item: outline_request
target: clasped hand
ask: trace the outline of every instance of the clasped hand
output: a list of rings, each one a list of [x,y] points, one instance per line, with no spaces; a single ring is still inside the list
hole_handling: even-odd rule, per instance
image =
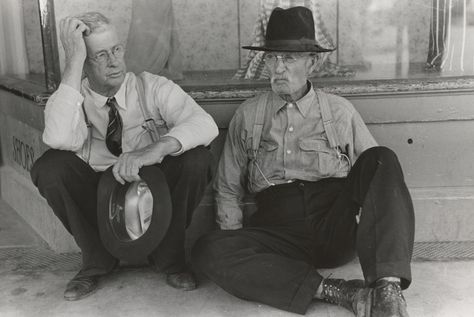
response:
[[[112,170],[114,176],[117,181],[123,185],[126,182],[140,181],[140,177],[138,174],[141,167],[144,166],[141,158],[142,154],[140,150],[138,151],[129,152],[125,153],[122,153],[119,157]]]
[[[112,171],[115,178],[119,183],[124,184],[127,182],[140,181],[139,171],[141,167],[161,163],[165,157],[170,154],[175,153],[181,149],[181,143],[176,139],[170,136],[166,136],[161,138],[158,142],[150,145],[138,150],[123,153],[119,156],[117,161],[114,165]]]

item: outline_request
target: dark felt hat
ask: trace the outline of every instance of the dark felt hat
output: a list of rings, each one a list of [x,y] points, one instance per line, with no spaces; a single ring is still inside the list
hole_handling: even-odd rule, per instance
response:
[[[335,50],[335,48],[323,48],[316,43],[315,36],[315,30],[313,16],[311,10],[305,7],[300,6],[287,9],[276,7],[272,12],[269,19],[265,36],[265,41],[264,45],[259,47],[255,46],[243,46],[244,49],[264,51],[277,51],[300,52],[329,52]]]
[[[157,166],[146,166],[141,168],[139,174],[142,180],[139,182],[127,183],[123,185],[116,181],[113,175],[111,167],[104,171],[99,181],[98,192],[97,217],[100,237],[105,248],[115,257],[133,263],[148,256],[159,244],[163,239],[168,229],[171,220],[172,210],[170,193],[166,179],[162,171]]]

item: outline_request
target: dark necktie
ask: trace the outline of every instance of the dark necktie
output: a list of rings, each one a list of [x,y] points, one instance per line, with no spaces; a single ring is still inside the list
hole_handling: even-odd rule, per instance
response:
[[[109,151],[116,156],[119,156],[122,152],[122,145],[121,147],[122,139],[122,128],[123,126],[121,118],[117,108],[117,104],[116,99],[113,97],[108,99],[106,105],[109,106],[109,121],[107,129],[106,140],[106,145]]]

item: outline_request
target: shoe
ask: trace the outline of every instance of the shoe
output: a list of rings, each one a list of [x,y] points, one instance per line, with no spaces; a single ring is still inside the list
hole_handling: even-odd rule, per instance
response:
[[[188,271],[184,271],[184,272],[175,273],[171,274],[167,274],[167,276],[166,280],[167,284],[174,288],[187,291],[193,290],[197,288],[197,284],[196,279],[193,274],[193,273]]]
[[[98,284],[98,278],[93,276],[77,276],[67,283],[66,289],[64,293],[64,299],[68,301],[74,301],[79,300],[88,296],[95,292],[97,288]]]
[[[371,291],[371,317],[408,317],[406,306],[406,302],[402,293],[400,285],[398,282],[393,282],[381,279],[376,282],[375,287]]]
[[[370,289],[366,288],[363,280],[351,280],[347,281],[342,279],[324,279],[323,282],[322,299],[327,302],[341,306],[353,312],[357,316],[365,316],[364,313],[367,299]]]

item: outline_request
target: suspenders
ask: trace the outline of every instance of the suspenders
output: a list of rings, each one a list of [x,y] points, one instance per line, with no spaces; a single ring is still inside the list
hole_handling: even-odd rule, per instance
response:
[[[144,123],[143,128],[149,132],[153,142],[157,142],[159,140],[160,136],[155,124],[155,120],[151,114],[149,110],[146,102],[146,98],[142,75],[144,74],[142,73],[136,76],[136,86],[138,97],[138,103],[144,119]],[[90,159],[91,150],[92,132],[92,125],[88,118],[83,102],[82,107],[86,125],[88,130],[87,145],[83,148],[83,153],[87,163],[89,163]]]
[[[255,116],[255,120],[253,128],[252,137],[252,151],[253,155],[252,159],[255,160],[257,156],[261,138],[263,130],[265,114],[269,97],[269,93],[264,93],[258,97],[257,106]]]
[[[139,104],[143,117],[145,120],[143,128],[149,132],[153,142],[157,142],[159,140],[160,136],[155,124],[155,120],[151,114],[148,107],[146,103],[146,98],[143,81],[142,77],[143,73],[136,76],[136,85],[138,94]]]
[[[317,90],[315,90],[320,107],[321,115],[324,129],[326,133],[330,147],[334,149],[338,154],[339,159],[341,148],[342,148],[335,129],[334,122],[326,94]],[[266,93],[258,97],[256,113],[255,114],[255,119],[252,136],[252,151],[253,155],[252,160],[256,160],[262,134],[264,123],[264,119],[268,101],[270,94]]]
[[[87,114],[85,110],[84,103],[82,103],[81,107],[84,115],[85,121],[87,128],[88,133],[87,138],[87,143],[85,147],[83,149],[83,155],[86,160],[86,164],[87,162],[89,165],[91,151],[92,131],[92,125],[88,118]]]
[[[341,146],[335,129],[334,122],[332,114],[326,94],[319,91],[315,91],[319,102],[322,120],[324,129],[326,133],[330,147],[336,150],[337,153],[340,154]]]

